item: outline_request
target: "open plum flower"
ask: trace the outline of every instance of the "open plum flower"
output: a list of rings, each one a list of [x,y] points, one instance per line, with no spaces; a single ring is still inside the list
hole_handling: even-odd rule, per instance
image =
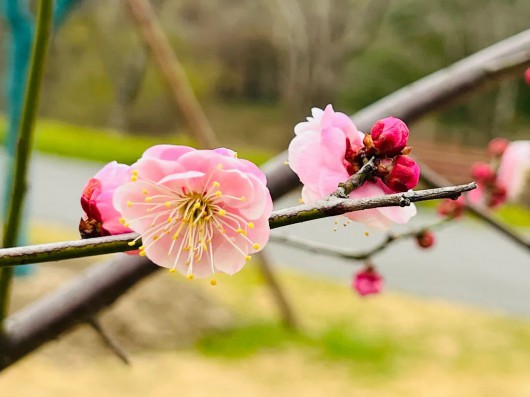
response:
[[[337,189],[339,183],[346,181],[356,170],[350,161],[363,147],[364,133],[358,131],[349,117],[342,113],[333,111],[333,106],[329,105],[323,110],[316,108],[312,109],[312,117],[308,117],[307,121],[297,124],[294,130],[296,135],[289,145],[289,165],[298,176],[303,184],[302,198],[307,204],[323,198],[332,193]],[[369,227],[380,229],[386,229],[394,223],[405,224],[416,214],[416,207],[412,205],[404,208],[394,207],[383,207],[344,214],[350,219],[362,223]],[[352,191],[349,196],[352,199],[372,197],[397,192],[384,184],[380,178],[375,178],[366,182],[360,187]],[[414,169],[415,176],[416,184],[419,174],[419,169]]]
[[[143,244],[140,248],[140,255],[145,255],[158,265],[186,274],[188,278],[209,276],[216,272],[232,274],[238,272],[250,258],[250,254],[257,252],[268,242],[270,231],[268,220],[272,211],[272,202],[263,172],[251,162],[237,158],[236,153],[228,149],[198,150],[183,146],[157,145],[147,150],[137,162],[131,166],[132,172],[131,181],[118,188],[114,196],[114,205],[122,215],[121,223],[141,234]]]

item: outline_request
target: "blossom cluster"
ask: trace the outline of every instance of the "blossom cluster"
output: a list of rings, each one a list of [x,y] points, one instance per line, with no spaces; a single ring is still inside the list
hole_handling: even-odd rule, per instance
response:
[[[310,203],[323,198],[334,192],[339,184],[360,170],[372,158],[376,169],[364,184],[349,194],[352,199],[369,197],[406,191],[416,186],[419,180],[420,170],[415,161],[408,156],[411,148],[407,146],[409,130],[403,121],[392,116],[378,121],[373,125],[370,135],[359,131],[348,116],[335,110],[329,104],[324,110],[313,108],[311,117],[295,126],[295,137],[289,145],[289,165],[298,176],[303,184],[302,195],[303,202]],[[408,222],[416,213],[414,205],[405,208],[387,207],[366,210],[345,214],[348,218],[374,228],[386,229],[393,223],[403,224]]]
[[[186,146],[158,145],[147,149],[139,160],[130,166],[113,162],[108,164],[85,185],[81,200],[84,213],[80,223],[80,231],[83,237],[92,237],[124,233],[134,231],[140,233],[142,241],[138,254],[146,256],[158,265],[184,274],[189,278],[209,276],[217,272],[232,274],[240,270],[253,253],[260,251],[268,241],[270,232],[268,221],[272,211],[272,202],[263,172],[251,162],[237,158],[236,153],[228,149],[198,150]]]

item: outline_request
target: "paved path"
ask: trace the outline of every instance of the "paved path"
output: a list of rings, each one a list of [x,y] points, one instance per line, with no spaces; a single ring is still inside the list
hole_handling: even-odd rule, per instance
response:
[[[437,234],[438,242],[432,250],[418,250],[411,240],[398,242],[374,258],[384,275],[388,289],[403,291],[416,295],[442,298],[481,307],[530,317],[530,255],[496,232],[476,222],[467,220],[452,224]],[[84,183],[100,168],[99,164],[40,155],[34,157],[32,170],[31,201],[30,213],[33,219],[46,220],[63,223],[77,229],[80,213],[79,196]],[[347,284],[355,267],[338,259],[321,255],[309,254],[272,243],[269,250],[275,262],[283,266],[325,276]],[[293,233],[305,238],[342,246],[362,249],[374,244],[384,236],[380,233],[373,232],[365,238],[363,226],[352,224],[333,233],[333,221],[328,219],[280,229],[279,233]],[[434,219],[434,215],[429,213],[416,217],[415,224],[427,224]],[[277,208],[295,204],[298,198],[291,195],[276,204]]]

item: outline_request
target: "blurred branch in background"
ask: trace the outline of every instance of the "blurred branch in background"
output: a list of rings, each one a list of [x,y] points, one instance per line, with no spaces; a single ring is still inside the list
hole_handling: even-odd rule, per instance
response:
[[[5,368],[47,342],[55,339],[68,330],[112,304],[132,286],[158,269],[143,257],[120,257],[115,262],[95,265],[68,284],[39,301],[16,313],[8,319],[6,337],[0,351],[0,368]],[[415,90],[402,90],[374,104],[353,117],[360,130],[368,130],[376,120],[392,115],[402,118],[408,123],[412,123],[437,108],[440,103],[448,104],[457,101],[461,95],[473,93],[491,81],[491,74],[483,74],[483,64],[530,49],[530,30],[502,41],[493,46],[457,63],[458,69],[450,68],[419,80],[413,85]],[[277,199],[299,185],[298,177],[283,163],[287,157],[286,153],[282,153],[266,164],[265,169],[272,198]],[[519,71],[512,68],[509,74],[499,72],[500,79],[513,77]],[[426,93],[430,93],[430,101],[422,102]],[[458,74],[460,69],[465,72],[463,78]]]
[[[149,50],[156,64],[170,91],[172,98],[187,122],[194,136],[198,141],[200,146],[204,148],[213,148],[218,146],[217,139],[209,122],[194,94],[182,66],[170,45],[164,33],[148,0],[126,0],[139,34]]]
[[[16,150],[10,170],[13,170],[12,185],[9,190],[10,194],[9,207],[3,235],[3,247],[9,247],[15,246],[17,242],[27,190],[27,176],[29,168],[29,162],[32,150],[33,136],[37,115],[41,87],[49,40],[52,32],[53,14],[53,0],[43,0],[39,3],[35,37],[28,74],[27,84],[16,143]],[[9,310],[9,305],[12,273],[12,269],[1,269],[0,274],[0,325],[3,329],[3,322]]]

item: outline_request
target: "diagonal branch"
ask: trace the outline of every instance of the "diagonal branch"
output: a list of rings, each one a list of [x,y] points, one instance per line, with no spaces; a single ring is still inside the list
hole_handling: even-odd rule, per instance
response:
[[[269,224],[272,229],[312,220],[339,215],[346,213],[379,207],[396,206],[407,206],[414,202],[447,198],[455,199],[462,193],[474,189],[476,185],[474,182],[470,184],[402,193],[359,199],[349,199],[339,198],[332,195],[326,199],[309,204],[274,211],[269,219]],[[37,245],[4,249],[0,249],[0,268],[25,264],[45,262],[135,250],[141,245],[141,241],[132,242],[139,236],[135,232],[121,235],[82,240]]]

